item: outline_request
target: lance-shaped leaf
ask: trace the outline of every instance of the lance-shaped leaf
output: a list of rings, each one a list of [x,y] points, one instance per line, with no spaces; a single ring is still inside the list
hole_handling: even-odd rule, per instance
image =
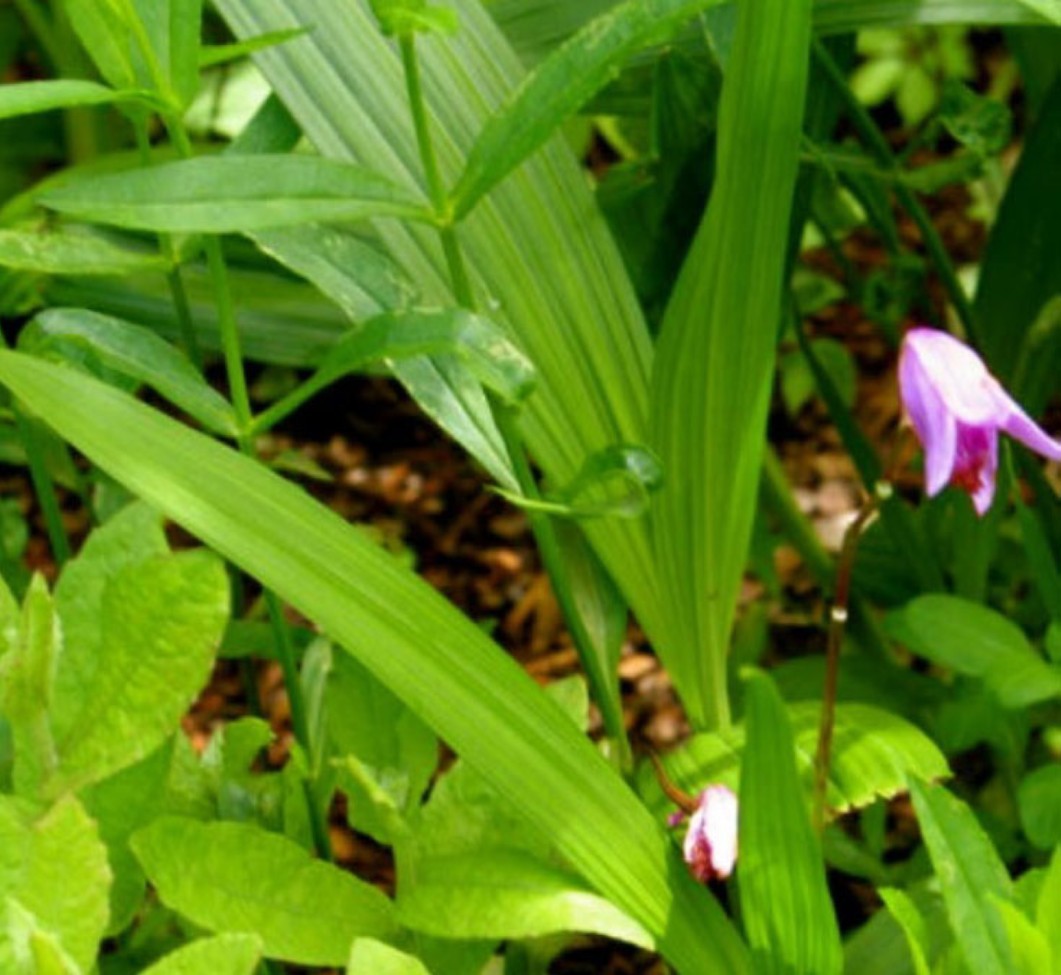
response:
[[[707,213],[687,258],[664,317],[653,376],[652,445],[658,452],[668,479],[653,508],[657,557],[671,636],[663,646],[664,658],[695,724],[702,726],[727,725],[726,659],[731,626],[750,537],[763,456],[767,407],[772,383],[791,204],[797,170],[810,40],[810,0],[766,0],[742,7],[720,101],[717,172]]]
[[[173,233],[227,233],[301,224],[316,221],[353,221],[382,216],[427,220],[427,211],[417,196],[369,169],[310,156],[289,155],[199,157],[128,172],[99,175],[81,175],[41,194],[40,202],[47,207],[91,221],[128,228]]]
[[[19,349],[38,355],[66,357],[63,350],[86,351],[99,364],[150,387],[215,433],[233,437],[239,430],[231,405],[205,381],[184,355],[155,333],[135,324],[83,309],[54,308],[43,312],[34,318],[19,335]]]
[[[188,107],[199,87],[199,53],[202,7],[202,0],[132,0],[130,15],[139,17],[149,44],[158,76],[152,79],[161,92],[178,108]]]
[[[250,460],[169,419],[119,391],[73,371],[10,352],[0,353],[0,380],[95,463],[269,586],[352,652],[538,828],[551,836],[558,850],[597,890],[647,928],[679,971],[747,972],[747,951],[715,900],[690,878],[668,835],[552,700],[470,620],[386,552],[296,487]]]
[[[0,119],[4,119],[53,110],[107,104],[119,102],[146,102],[150,99],[147,93],[127,90],[118,90],[94,82],[71,79],[26,82],[0,85]]]
[[[47,229],[36,230],[0,229],[0,266],[45,274],[92,275],[120,275],[145,271],[166,271],[170,264],[158,254],[121,245],[101,234],[65,228],[59,230]]]

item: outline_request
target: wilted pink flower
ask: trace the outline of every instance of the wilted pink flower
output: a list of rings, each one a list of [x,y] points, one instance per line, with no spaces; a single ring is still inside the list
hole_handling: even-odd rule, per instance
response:
[[[738,802],[736,795],[726,785],[712,785],[702,791],[696,809],[692,812],[683,845],[684,857],[696,879],[705,883],[715,878],[724,879],[732,873],[737,856]]]
[[[899,368],[900,395],[904,409],[924,449],[926,492],[932,497],[950,483],[969,493],[978,514],[983,515],[991,505],[995,493],[999,429],[1038,453],[1053,460],[1061,460],[1061,444],[1048,436],[1001,386],[974,351],[943,331],[916,327],[905,334],[900,355]]]

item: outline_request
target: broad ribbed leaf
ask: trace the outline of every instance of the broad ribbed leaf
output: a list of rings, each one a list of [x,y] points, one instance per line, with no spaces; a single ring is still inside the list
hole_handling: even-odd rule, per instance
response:
[[[798,776],[792,730],[782,700],[767,675],[756,672],[747,682],[747,712],[748,740],[741,772],[740,795],[738,878],[742,919],[754,955],[756,975],[837,975],[843,967],[839,932],[826,881],[820,843],[811,827],[805,791]]]
[[[67,369],[8,352],[0,353],[0,379],[33,410],[104,470],[259,579],[342,643],[511,802],[553,839],[559,852],[601,892],[650,931],[679,971],[746,972],[747,953],[715,900],[693,882],[664,831],[562,712],[484,632],[385,551],[299,489],[254,462],[161,415],[112,388]]]
[[[552,484],[568,484],[587,456],[616,443],[643,443],[651,349],[649,335],[621,259],[575,157],[557,136],[482,202],[458,230],[478,297],[488,315],[510,333],[536,367],[539,383],[519,421],[530,450]],[[421,169],[398,52],[379,32],[365,0],[338,5],[329,0],[221,0],[217,5],[239,38],[297,26],[310,28],[309,34],[258,56],[258,63],[308,137],[325,157],[362,161],[410,187],[421,185]],[[526,72],[478,0],[455,0],[461,28],[455,36],[425,40],[419,44],[424,85],[443,177],[452,184],[486,121],[514,91]],[[643,520],[597,519],[585,531],[644,625],[659,644],[664,638],[647,533]],[[424,228],[379,221],[376,228],[389,251],[428,304],[452,305],[437,234]]]
[[[942,787],[926,785],[912,778],[910,788],[923,838],[933,863],[947,907],[948,916],[955,938],[971,970],[984,975],[1002,975],[1011,972],[1006,934],[1002,919],[992,903],[992,897],[1011,902],[1012,892],[1010,879],[990,840],[983,831],[971,810]]]
[[[128,172],[77,176],[40,195],[42,205],[91,221],[134,229],[182,233],[226,233],[295,225],[319,221],[355,221],[383,215],[426,220],[425,209],[415,194],[365,168],[302,155],[200,157]]]
[[[755,510],[779,322],[790,210],[795,183],[810,43],[810,0],[765,0],[742,7],[721,96],[716,176],[708,210],[689,253],[664,318],[653,376],[652,440],[666,471],[666,483],[653,509],[658,562],[670,636],[660,649],[695,725],[711,728],[729,724],[725,658]]]

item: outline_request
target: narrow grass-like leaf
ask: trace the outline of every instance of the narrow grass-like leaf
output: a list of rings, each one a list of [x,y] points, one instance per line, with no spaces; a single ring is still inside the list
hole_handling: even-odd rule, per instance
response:
[[[742,7],[720,102],[717,173],[708,210],[687,258],[664,317],[653,376],[652,442],[662,461],[667,479],[653,510],[658,565],[672,636],[660,649],[693,722],[703,729],[727,725],[729,717],[726,683],[726,659],[733,616],[750,537],[763,456],[766,418],[780,316],[790,208],[795,184],[810,44],[810,0],[766,0]]]
[[[316,860],[294,841],[243,822],[205,822],[164,816],[134,836],[131,845],[164,904],[205,928],[220,933],[248,933],[260,936],[267,956],[304,965],[341,965],[347,960],[350,943],[357,936],[390,937],[395,931],[392,903],[380,890],[331,864]]]
[[[266,155],[202,157],[124,173],[79,176],[41,194],[40,202],[47,207],[92,221],[135,229],[175,233],[228,233],[302,224],[317,221],[351,221],[383,216],[428,220],[426,210],[417,197],[386,178],[365,168],[310,156]]]
[[[259,579],[351,651],[534,824],[551,836],[559,852],[601,893],[645,926],[680,972],[747,972],[747,952],[715,900],[692,880],[668,836],[563,713],[485,633],[395,559],[306,494],[250,460],[165,417],[116,390],[72,371],[13,353],[0,353],[0,380],[38,414],[104,470]]]
[[[63,11],[77,34],[82,45],[105,79],[112,85],[119,88],[132,86],[137,83],[137,76],[131,58],[131,33],[123,12],[114,0],[62,0]]]
[[[928,948],[925,922],[914,900],[902,890],[887,887],[878,889],[879,894],[890,913],[902,930],[907,942],[913,963],[915,975],[931,975],[926,955]]]
[[[242,58],[254,53],[283,43],[304,33],[304,29],[297,28],[267,33],[241,42],[217,45],[205,45],[200,49],[199,68],[206,68],[228,63]]]
[[[184,355],[156,334],[140,326],[83,309],[52,308],[36,316],[19,335],[19,349],[43,356],[61,354],[69,342],[76,348],[87,350],[99,364],[147,385],[214,432],[226,436],[236,436],[238,426],[231,405],[205,381]]]
[[[979,825],[971,810],[942,787],[925,785],[913,778],[910,785],[919,824],[940,883],[955,938],[971,970],[984,975],[1005,975],[1011,971],[1005,929],[1001,918],[990,901],[991,896],[1006,901],[1012,900],[1010,879],[992,844]]]
[[[158,254],[123,246],[100,234],[66,229],[58,230],[26,230],[0,229],[0,266],[45,274],[94,275],[120,275],[152,270],[165,272],[169,263]]]
[[[748,679],[746,690],[748,739],[741,771],[740,793],[738,879],[742,917],[755,961],[755,971],[764,975],[837,975],[843,967],[838,926],[826,883],[820,843],[812,831],[804,789],[797,773],[793,734],[782,700],[767,675],[757,672]]]
[[[199,50],[202,7],[202,0],[132,0],[132,14],[139,17],[152,48],[161,77],[154,79],[162,93],[176,105],[182,108],[190,104],[199,87]]]
[[[458,217],[468,212],[495,185],[554,134],[558,127],[614,77],[619,67],[633,52],[654,41],[661,41],[699,11],[713,4],[710,0],[630,0],[592,21],[531,73],[501,111],[490,119],[470,152],[464,170],[451,196]]]
[[[94,82],[70,79],[25,82],[0,85],[0,119],[4,119],[53,110],[125,102],[144,102],[147,97],[146,93],[126,90],[117,90]]]
[[[170,953],[144,971],[141,975],[254,975],[261,957],[261,940],[254,935],[236,934],[227,934],[195,941]]]

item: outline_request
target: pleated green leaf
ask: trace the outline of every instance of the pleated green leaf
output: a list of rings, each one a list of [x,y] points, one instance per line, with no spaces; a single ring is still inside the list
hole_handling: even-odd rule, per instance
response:
[[[221,446],[107,386],[75,372],[14,353],[0,353],[0,379],[36,413],[104,470],[256,577],[350,650],[538,828],[552,837],[557,849],[598,891],[638,921],[658,940],[662,952],[685,974],[747,972],[746,950],[714,899],[693,881],[665,832],[557,706],[479,628],[384,550],[297,488],[237,452]]]
[[[780,696],[767,675],[755,672],[748,680],[746,689],[748,737],[742,769],[740,792],[738,879],[742,919],[752,949],[756,975],[838,975],[843,965],[839,931],[827,886],[820,844],[811,827],[805,791],[797,773],[793,733]]]
[[[587,456],[616,443],[644,443],[651,347],[649,334],[622,261],[574,153],[556,136],[482,202],[458,230],[477,296],[487,314],[507,331],[534,364],[540,382],[519,419],[529,449],[552,485],[570,483]],[[380,35],[366,0],[336,4],[328,0],[219,0],[217,5],[238,38],[303,26],[311,32],[255,59],[309,139],[326,157],[362,161],[410,187],[421,186],[421,167],[397,48]],[[424,37],[417,44],[440,168],[447,185],[453,184],[483,126],[515,91],[526,72],[479,0],[454,0],[461,28],[453,37]],[[608,519],[587,523],[585,532],[658,647],[665,637],[645,520]],[[436,232],[382,220],[375,225],[381,240],[428,305],[453,305]]]
[[[398,216],[410,219],[427,219],[426,211],[416,194],[365,168],[304,155],[206,156],[128,172],[77,176],[42,194],[39,201],[47,207],[91,221],[134,229],[175,233],[228,233],[302,224],[320,220],[353,221],[379,216]]]
[[[780,315],[790,209],[795,183],[810,46],[810,0],[764,0],[742,6],[721,96],[716,177],[707,211],[665,313],[653,375],[651,441],[662,461],[667,480],[653,508],[657,561],[671,634],[660,649],[694,724],[709,728],[727,725],[726,659],[732,621],[749,542],[762,463],[766,419]]]
[[[991,900],[1012,901],[1012,889],[1009,877],[990,840],[983,831],[971,810],[942,787],[926,785],[912,778],[910,787],[919,824],[940,884],[954,936],[971,970],[984,975],[1002,975],[1011,972],[1008,941],[1003,920]]]

